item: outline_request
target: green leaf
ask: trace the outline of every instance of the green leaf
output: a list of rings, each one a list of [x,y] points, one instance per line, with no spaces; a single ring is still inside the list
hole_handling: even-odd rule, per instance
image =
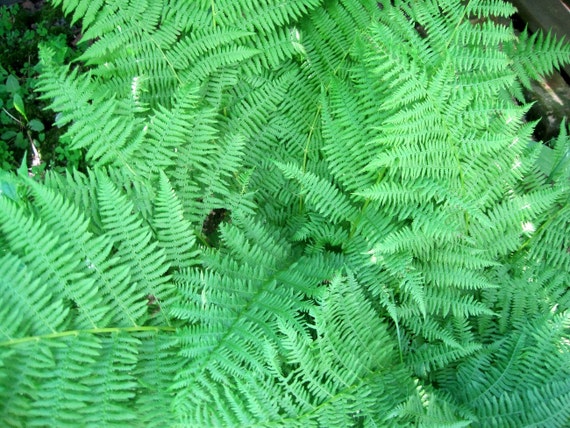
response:
[[[21,163],[17,170],[17,172],[18,176],[22,177],[26,177],[28,176],[27,157],[27,150],[22,158],[22,159]]]
[[[23,149],[25,149],[27,146],[27,141],[24,137],[23,133],[22,132],[18,132],[16,135],[15,142],[16,147]]]
[[[4,180],[0,182],[0,195],[4,195],[13,200],[16,201],[19,199],[15,183],[6,181],[5,182]]]
[[[6,87],[7,91],[13,94],[14,94],[20,90],[20,85],[17,78],[13,75],[9,75],[6,81]]]
[[[13,96],[13,101],[15,109],[26,119],[26,122],[28,120],[25,111],[24,103],[20,95],[16,93]]]
[[[1,139],[6,141],[11,139],[15,137],[17,134],[17,132],[13,130],[8,130],[0,135],[0,137]]]
[[[45,128],[43,124],[40,120],[36,119],[33,119],[28,122],[28,126],[31,130],[39,132],[43,131]]]

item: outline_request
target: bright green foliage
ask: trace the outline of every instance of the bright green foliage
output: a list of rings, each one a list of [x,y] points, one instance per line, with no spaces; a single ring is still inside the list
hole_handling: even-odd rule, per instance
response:
[[[78,64],[58,65],[52,48],[43,48],[40,90],[56,112],[70,148],[86,150],[90,170],[48,175],[39,183],[25,174],[0,176],[0,290],[6,302],[0,313],[0,416],[5,426],[174,426],[567,426],[570,422],[570,187],[570,141],[564,128],[551,149],[532,142],[532,125],[523,121],[527,107],[520,98],[522,86],[570,60],[570,47],[548,36],[519,35],[490,17],[510,17],[514,7],[499,0],[381,1],[318,0],[272,1],[103,1],[61,0],[53,2],[83,25],[88,45]]]

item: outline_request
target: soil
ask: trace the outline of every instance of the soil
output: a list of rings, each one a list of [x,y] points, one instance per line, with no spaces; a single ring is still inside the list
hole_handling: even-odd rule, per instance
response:
[[[39,11],[43,6],[46,0],[0,0],[0,6],[10,6],[14,4],[18,3],[23,9],[33,13]]]

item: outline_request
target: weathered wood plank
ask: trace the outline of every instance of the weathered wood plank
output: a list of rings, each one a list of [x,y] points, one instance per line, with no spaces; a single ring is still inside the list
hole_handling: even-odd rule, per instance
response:
[[[566,5],[562,0],[510,0],[517,8],[522,19],[526,21],[529,25],[531,30],[535,31],[538,27],[548,31],[551,29],[559,36],[563,36],[570,41],[570,6]]]
[[[570,114],[570,87],[558,73],[555,73],[546,79],[532,83],[532,88],[526,95],[528,101],[534,103],[527,115],[527,120],[539,120],[535,130],[535,135],[539,140],[546,141],[556,137],[558,135],[561,122],[564,117],[569,118]]]

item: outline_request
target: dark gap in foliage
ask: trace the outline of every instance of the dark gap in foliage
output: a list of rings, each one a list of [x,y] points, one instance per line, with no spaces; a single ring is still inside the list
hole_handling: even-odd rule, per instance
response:
[[[211,211],[206,217],[202,225],[202,234],[210,246],[214,246],[214,247],[218,245],[220,237],[219,231],[219,227],[221,223],[230,219],[230,211],[224,208],[216,208]]]

